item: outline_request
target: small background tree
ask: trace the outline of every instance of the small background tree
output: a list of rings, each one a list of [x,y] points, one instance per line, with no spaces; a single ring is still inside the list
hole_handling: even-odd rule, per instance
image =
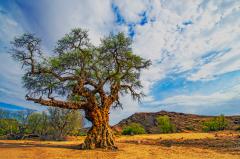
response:
[[[79,132],[80,128],[84,127],[83,126],[83,120],[82,116],[79,111],[66,109],[56,108],[50,108],[48,109],[49,113],[49,123],[52,127],[54,138],[58,140],[62,140],[64,136],[68,135],[66,134],[73,135],[77,135]]]
[[[166,115],[162,116],[160,116],[156,117],[157,124],[159,128],[161,133],[172,133],[176,131],[175,125],[172,124],[168,116]]]
[[[48,114],[45,112],[41,112],[43,113],[34,113],[29,116],[27,124],[28,124],[27,126],[29,130],[30,133],[33,134],[40,136],[42,138],[46,138],[44,137],[49,136],[52,131],[52,128],[50,124],[49,119],[50,118]]]
[[[19,125],[19,133],[20,133],[19,135],[23,137],[24,137],[24,134],[29,133],[30,133],[28,127],[28,121],[30,116],[34,111],[35,110],[28,109],[26,110],[22,110],[17,112],[16,114],[16,118],[20,124]]]

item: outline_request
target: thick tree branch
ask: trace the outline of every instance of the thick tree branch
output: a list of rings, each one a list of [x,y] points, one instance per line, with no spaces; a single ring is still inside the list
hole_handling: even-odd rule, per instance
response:
[[[53,99],[49,100],[47,100],[40,98],[34,98],[27,96],[26,95],[26,100],[33,101],[35,103],[36,103],[46,106],[50,106],[62,108],[73,109],[84,109],[87,105],[87,103],[85,102],[81,102],[80,104],[80,102],[62,101]]]

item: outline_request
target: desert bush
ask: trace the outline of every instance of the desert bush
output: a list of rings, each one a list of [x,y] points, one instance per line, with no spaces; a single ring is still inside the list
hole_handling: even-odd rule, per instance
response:
[[[166,115],[162,116],[159,116],[156,118],[157,124],[159,128],[161,133],[172,133],[176,131],[175,125],[171,123],[171,122],[168,116]]]
[[[145,133],[145,129],[144,128],[141,124],[137,123],[133,123],[129,124],[129,125],[124,127],[122,133],[124,135],[129,135],[144,134]]]
[[[228,123],[224,116],[225,115],[221,115],[217,117],[215,117],[212,119],[208,121],[203,122],[203,130],[207,132],[212,131],[218,131],[226,129],[226,128],[228,125]]]

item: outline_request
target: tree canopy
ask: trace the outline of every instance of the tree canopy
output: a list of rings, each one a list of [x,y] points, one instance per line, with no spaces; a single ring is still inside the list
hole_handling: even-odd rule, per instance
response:
[[[131,47],[132,41],[122,33],[115,35],[111,34],[111,35],[102,39],[100,45],[96,47],[91,44],[86,30],[78,29],[73,29],[71,32],[58,41],[52,56],[47,58],[43,56],[41,48],[41,40],[32,34],[24,34],[13,41],[12,55],[14,59],[20,62],[25,70],[25,74],[23,78],[23,83],[28,92],[25,99],[44,105],[75,109],[85,109],[90,106],[89,101],[94,102],[100,106],[104,106],[104,100],[111,97],[115,107],[121,106],[119,99],[119,93],[123,94],[130,93],[134,99],[139,99],[143,94],[139,90],[142,86],[139,79],[140,75],[140,70],[149,66],[151,62],[133,54]],[[67,100],[61,101],[55,97],[65,97]]]

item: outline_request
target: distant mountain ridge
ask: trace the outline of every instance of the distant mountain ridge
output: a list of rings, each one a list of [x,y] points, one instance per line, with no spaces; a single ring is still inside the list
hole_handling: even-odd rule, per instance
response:
[[[19,106],[7,103],[1,102],[0,103],[0,109],[2,109],[14,111],[26,110],[29,109],[22,106]]]
[[[156,119],[157,116],[162,116],[167,115],[170,119],[171,121],[176,127],[177,132],[185,132],[192,131],[201,132],[202,130],[202,123],[216,116],[208,116],[192,114],[181,113],[173,112],[161,111],[159,112],[146,112],[136,113],[125,119],[124,119],[114,126],[113,125],[113,129],[116,131],[121,132],[124,126],[128,125],[131,123],[138,123],[142,125],[145,129],[147,133],[153,134],[156,133],[160,133],[159,130]],[[240,126],[240,115],[236,115],[238,116],[225,116],[229,124],[227,125],[229,125],[227,129],[234,130],[238,127]]]

